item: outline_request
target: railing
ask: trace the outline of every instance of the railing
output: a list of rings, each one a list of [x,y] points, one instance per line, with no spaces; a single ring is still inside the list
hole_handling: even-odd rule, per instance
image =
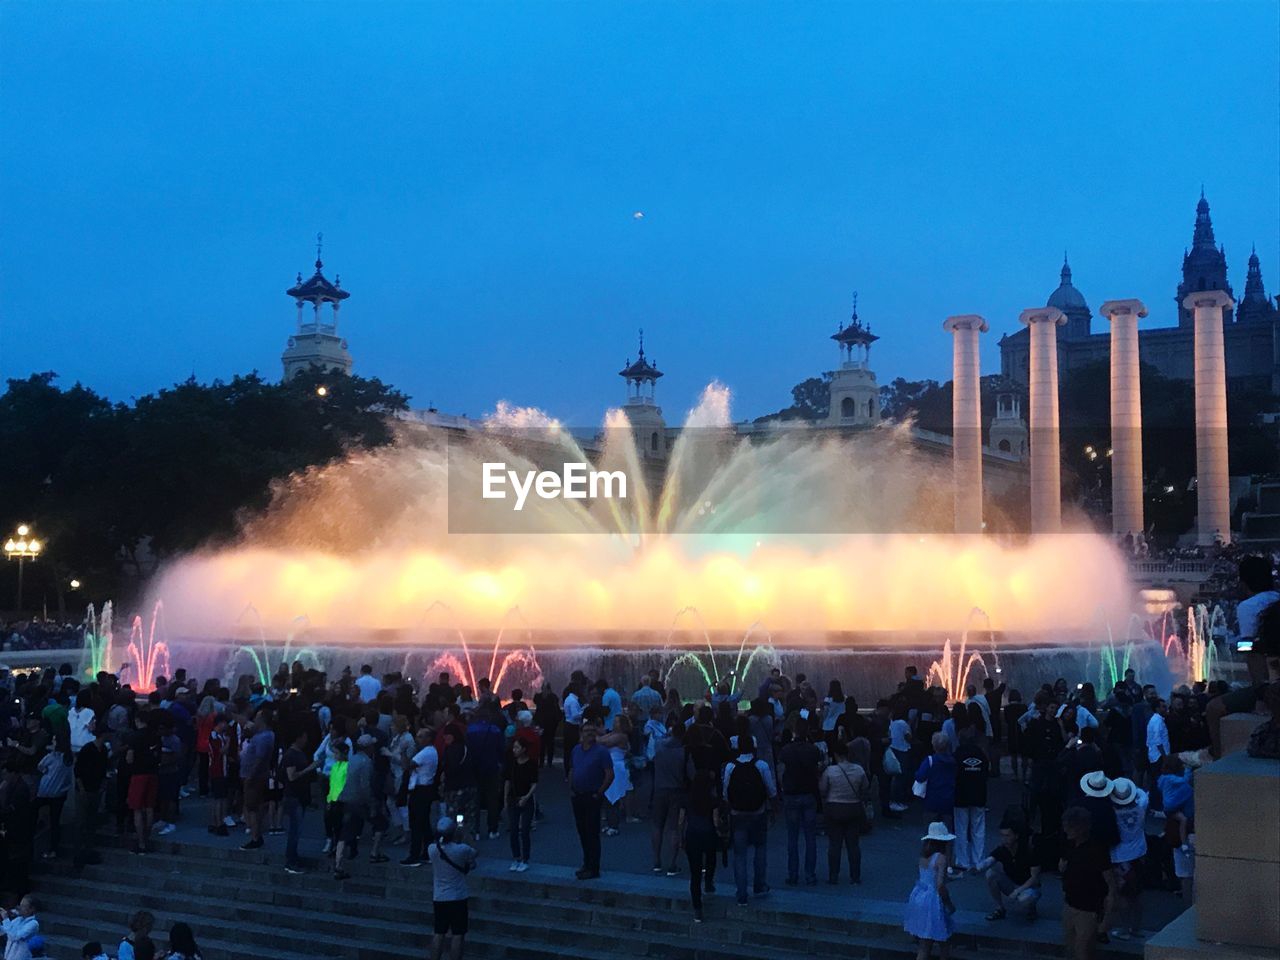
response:
[[[1176,574],[1206,577],[1213,572],[1213,562],[1201,560],[1171,561],[1131,561],[1130,568],[1133,573],[1151,576],[1168,576]]]

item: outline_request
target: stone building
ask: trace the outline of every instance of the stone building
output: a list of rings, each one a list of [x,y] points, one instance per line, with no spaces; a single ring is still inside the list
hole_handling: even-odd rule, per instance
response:
[[[285,292],[295,300],[297,309],[296,330],[282,355],[283,379],[288,380],[305,370],[316,369],[350,375],[353,363],[346,340],[338,334],[339,305],[351,295],[340,287],[340,277],[330,281],[322,273],[321,244],[322,237],[318,237],[315,273],[305,282],[299,272],[295,285]],[[323,316],[326,304],[330,307],[328,317]],[[308,305],[312,308],[309,317],[305,309]]]
[[[1175,291],[1177,325],[1139,330],[1140,359],[1167,377],[1191,381],[1194,373],[1193,319],[1182,303],[1187,294],[1218,289],[1235,298],[1228,279],[1225,250],[1216,243],[1207,200],[1202,196],[1198,202],[1192,244],[1184,254],[1181,279]],[[1224,311],[1224,340],[1228,381],[1280,392],[1280,311],[1264,290],[1260,263],[1255,251],[1249,259],[1245,290],[1235,307]],[[1067,319],[1058,336],[1059,380],[1066,384],[1073,370],[1108,361],[1110,345],[1109,331],[1092,332],[1091,313],[1084,295],[1073,285],[1071,269],[1064,258],[1059,287],[1050,294],[1046,305],[1061,310]],[[1016,384],[1025,385],[1028,379],[1029,335],[1025,328],[1000,338],[1001,373]]]

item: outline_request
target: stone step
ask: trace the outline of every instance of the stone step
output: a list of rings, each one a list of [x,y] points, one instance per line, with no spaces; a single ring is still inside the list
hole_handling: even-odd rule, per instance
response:
[[[718,959],[823,954],[854,958],[911,956],[916,948],[901,929],[901,904],[851,898],[843,904],[825,896],[806,898],[789,890],[741,909],[732,904],[731,883],[721,883],[721,894],[706,901],[707,924],[693,924],[686,881],[613,873],[594,883],[578,883],[567,868],[536,866],[525,874],[508,874],[487,863],[472,877],[474,934],[468,941],[491,941],[497,956],[513,942],[527,952],[530,943],[547,943],[556,958],[607,956],[609,951],[646,943],[648,956],[678,960],[696,956]],[[66,862],[55,863],[41,878],[42,891],[55,898],[58,916],[83,914],[84,889],[99,892],[94,901],[108,913],[90,915],[90,930],[119,930],[128,912],[143,906],[159,915],[171,902],[184,905],[173,919],[189,919],[199,932],[210,919],[210,938],[228,920],[237,930],[261,927],[264,937],[294,930],[293,940],[277,941],[283,950],[309,935],[324,937],[327,956],[350,958],[364,946],[345,943],[354,919],[364,921],[383,957],[420,951],[430,931],[430,869],[353,863],[354,878],[337,884],[326,871],[298,876],[283,871],[278,850],[271,854],[209,844],[161,842],[163,852],[140,857],[104,843],[102,865],[86,868],[82,878],[72,878]],[[1060,955],[1057,924],[989,926],[977,914],[961,919],[952,950],[1005,958]],[[1139,944],[1115,944],[1098,955],[1105,960],[1129,960],[1142,949]]]

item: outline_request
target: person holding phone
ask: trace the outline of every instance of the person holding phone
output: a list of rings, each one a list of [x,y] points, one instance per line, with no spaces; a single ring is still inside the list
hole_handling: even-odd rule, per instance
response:
[[[446,938],[449,942],[449,960],[461,960],[466,936],[469,931],[469,890],[467,875],[476,867],[477,851],[468,842],[467,826],[461,813],[453,817],[442,817],[437,824],[437,839],[429,848],[429,855],[433,868],[433,934],[431,950],[431,960],[443,960]]]

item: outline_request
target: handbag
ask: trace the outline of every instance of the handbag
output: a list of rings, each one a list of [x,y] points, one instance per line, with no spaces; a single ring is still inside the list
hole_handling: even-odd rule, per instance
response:
[[[890,776],[896,776],[902,774],[902,767],[895,753],[891,747],[886,747],[882,761],[882,765],[884,773]]]
[[[912,793],[919,798],[925,798],[927,794],[927,781],[922,781],[914,780],[912,784]],[[927,762],[931,770],[932,758],[930,757]]]
[[[866,796],[866,788],[864,786],[863,795],[859,802],[864,815],[863,821],[859,826],[859,832],[864,835],[871,833],[874,817],[874,807],[872,803]],[[850,788],[857,798],[859,791],[854,786],[847,772],[837,763],[836,768],[840,770]]]

